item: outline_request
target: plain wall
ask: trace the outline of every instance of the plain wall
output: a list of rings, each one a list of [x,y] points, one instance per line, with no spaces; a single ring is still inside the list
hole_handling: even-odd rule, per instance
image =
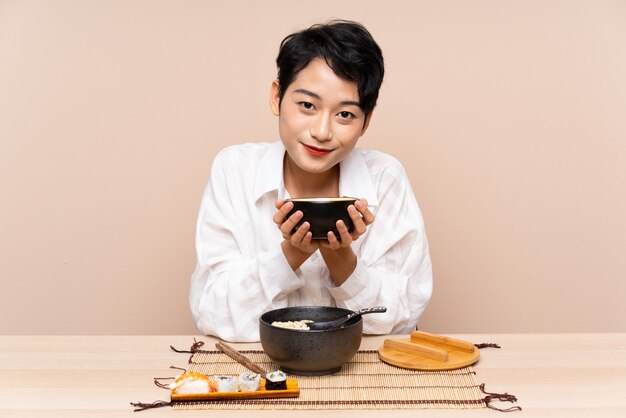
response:
[[[280,40],[290,32],[333,17],[358,20],[368,27],[384,51],[387,73],[372,123],[360,146],[382,150],[397,157],[404,164],[425,219],[434,270],[434,295],[419,328],[436,333],[626,331],[626,190],[626,1],[537,0],[533,1],[319,1],[312,3],[273,0],[255,1],[23,1],[0,1],[0,334],[108,334],[197,333],[188,308],[189,279],[195,263],[194,230],[201,196],[215,153],[228,144],[277,140],[277,120],[269,111],[268,94]]]

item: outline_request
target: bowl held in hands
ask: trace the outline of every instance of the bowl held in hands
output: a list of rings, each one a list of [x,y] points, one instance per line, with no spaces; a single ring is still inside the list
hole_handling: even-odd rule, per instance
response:
[[[293,202],[294,206],[288,217],[298,210],[302,211],[304,216],[296,226],[293,232],[306,221],[310,224],[310,231],[313,235],[313,239],[327,239],[327,232],[332,231],[339,240],[340,238],[336,226],[337,220],[342,220],[348,228],[349,233],[354,230],[354,225],[349,215],[347,208],[355,203],[357,199],[349,197],[335,197],[333,198],[301,198],[287,199],[286,202],[290,201]]]

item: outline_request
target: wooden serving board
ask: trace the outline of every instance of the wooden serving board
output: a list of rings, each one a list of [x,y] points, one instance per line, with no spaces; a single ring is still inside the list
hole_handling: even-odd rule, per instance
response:
[[[265,389],[265,384],[266,380],[262,378],[259,388],[259,390],[251,392],[213,392],[201,394],[178,394],[172,391],[171,396],[171,401],[200,401],[215,400],[238,399],[255,399],[270,398],[293,397],[298,397],[300,393],[297,380],[288,378],[286,382],[287,388],[284,390],[269,390]]]
[[[409,339],[386,339],[384,343],[378,350],[379,358],[385,362],[403,368],[417,370],[450,370],[465,367],[478,361],[480,354],[479,350],[472,343],[447,337],[414,330]]]

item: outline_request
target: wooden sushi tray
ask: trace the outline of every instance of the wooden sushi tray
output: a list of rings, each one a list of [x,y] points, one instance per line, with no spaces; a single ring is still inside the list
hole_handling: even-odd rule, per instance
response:
[[[254,399],[271,398],[294,397],[298,397],[300,392],[297,379],[292,379],[288,378],[286,381],[287,388],[283,390],[269,390],[265,389],[265,384],[266,380],[262,379],[258,390],[250,392],[213,392],[201,394],[178,394],[173,390],[171,394],[171,401],[202,401],[215,400],[238,399]]]
[[[456,369],[468,366],[478,361],[480,354],[479,350],[472,343],[447,337],[414,330],[409,339],[386,339],[378,351],[380,359],[385,362],[402,368],[427,371]]]

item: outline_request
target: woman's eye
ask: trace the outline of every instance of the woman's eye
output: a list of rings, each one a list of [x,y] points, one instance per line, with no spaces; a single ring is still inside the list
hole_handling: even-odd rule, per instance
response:
[[[308,102],[300,102],[300,105],[306,109],[310,110],[314,109],[314,107],[312,103]]]
[[[355,117],[351,112],[345,111],[343,111],[339,113],[339,115],[340,117],[346,119],[351,119]]]

